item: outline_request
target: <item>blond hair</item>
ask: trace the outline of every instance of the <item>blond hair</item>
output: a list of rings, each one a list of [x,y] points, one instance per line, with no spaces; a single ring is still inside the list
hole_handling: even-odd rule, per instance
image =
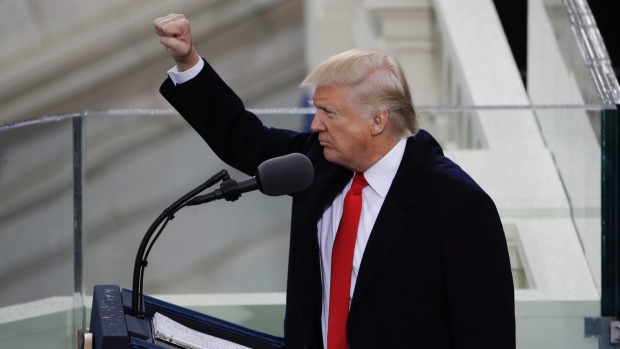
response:
[[[400,136],[415,135],[420,127],[420,119],[415,110],[408,85],[401,67],[396,61],[380,50],[352,49],[333,56],[329,58],[314,69],[302,82],[300,86],[338,85],[353,86],[348,98],[350,103],[356,106],[368,118],[384,111],[389,113],[392,126]]]

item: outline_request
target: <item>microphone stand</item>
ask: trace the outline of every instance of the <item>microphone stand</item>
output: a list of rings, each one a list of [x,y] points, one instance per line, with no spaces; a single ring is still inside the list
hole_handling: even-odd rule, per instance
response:
[[[152,224],[143,237],[136,256],[133,275],[132,296],[132,316],[139,318],[143,318],[143,286],[144,270],[148,263],[147,258],[151,248],[163,230],[169,220],[173,219],[175,213],[182,208],[193,198],[198,194],[221,180],[227,181],[231,179],[226,169],[221,171],[179,199],[163,211]],[[149,242],[158,226],[165,221],[165,222],[149,246]]]

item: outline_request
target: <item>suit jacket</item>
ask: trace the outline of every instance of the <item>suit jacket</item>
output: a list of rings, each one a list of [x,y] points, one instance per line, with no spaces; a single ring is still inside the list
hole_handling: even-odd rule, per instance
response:
[[[443,155],[442,149],[429,133],[422,131],[408,139],[404,156],[374,226],[363,256],[347,323],[349,348],[515,348],[514,295],[510,264],[502,225],[493,201],[465,172]],[[293,152],[305,153],[314,164],[315,176],[310,188],[293,195],[285,322],[286,348],[319,348],[323,347],[320,321],[322,288],[317,230],[317,223],[324,211],[351,178],[353,172],[326,161],[316,135],[264,127],[256,116],[246,110],[241,100],[206,63],[203,71],[189,82],[176,86],[168,79],[162,84],[161,93],[205,140],[217,155],[230,165],[252,176],[263,160]]]

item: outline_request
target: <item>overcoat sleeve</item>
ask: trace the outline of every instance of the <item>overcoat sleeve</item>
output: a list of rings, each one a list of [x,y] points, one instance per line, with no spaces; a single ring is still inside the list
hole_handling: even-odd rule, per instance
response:
[[[199,75],[187,82],[176,86],[169,78],[160,86],[160,92],[168,101],[208,144],[219,157],[228,164],[252,176],[259,164],[270,158],[296,152],[307,153],[310,134],[265,127],[257,116],[246,109],[242,101],[205,60],[205,65]]]

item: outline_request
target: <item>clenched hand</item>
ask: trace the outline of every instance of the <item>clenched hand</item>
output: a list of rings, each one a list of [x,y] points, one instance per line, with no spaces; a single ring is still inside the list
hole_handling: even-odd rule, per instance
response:
[[[155,31],[160,37],[160,41],[166,48],[168,52],[175,61],[180,72],[184,71],[194,66],[199,61],[200,57],[193,47],[190,24],[183,14],[171,14],[166,16],[155,19],[154,23]]]

